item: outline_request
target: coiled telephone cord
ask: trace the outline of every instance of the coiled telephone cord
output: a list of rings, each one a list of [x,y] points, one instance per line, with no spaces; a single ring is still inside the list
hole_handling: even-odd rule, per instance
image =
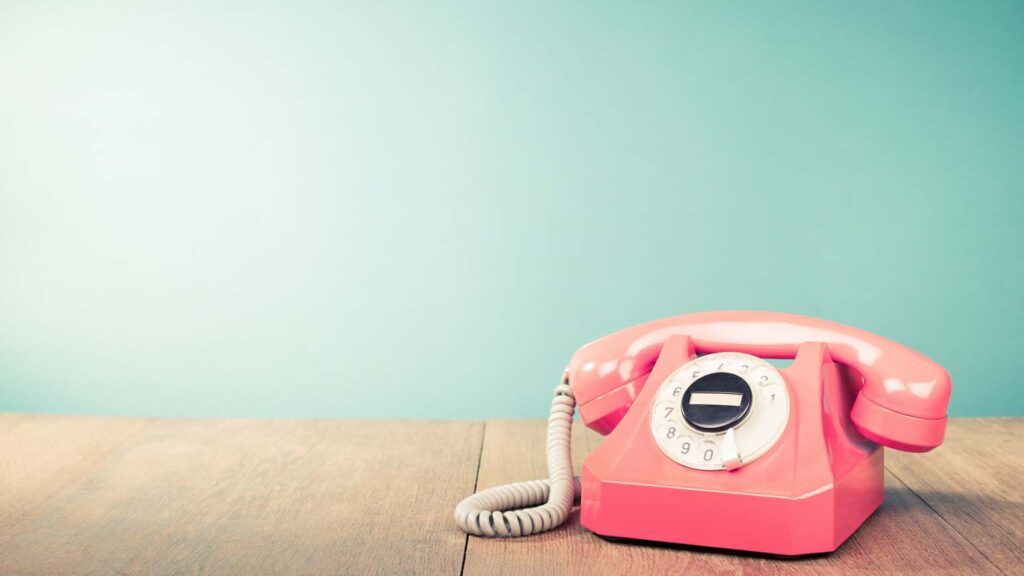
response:
[[[573,476],[571,453],[571,431],[576,402],[568,382],[562,382],[555,389],[548,421],[546,447],[549,479],[513,483],[490,488],[477,493],[463,500],[455,509],[455,520],[460,529],[468,534],[491,537],[521,537],[550,530],[565,522],[574,504],[579,502],[580,478]]]

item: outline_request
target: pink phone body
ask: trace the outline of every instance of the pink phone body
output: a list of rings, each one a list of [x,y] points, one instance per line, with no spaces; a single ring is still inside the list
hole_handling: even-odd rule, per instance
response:
[[[712,312],[672,317],[635,326],[594,341],[577,351],[566,370],[585,424],[609,437],[583,461],[581,522],[598,535],[789,555],[829,552],[841,545],[881,503],[884,495],[882,446],[919,453],[942,444],[951,389],[950,377],[942,367],[917,352],[873,334],[839,324],[797,315],[765,312]],[[735,470],[697,470],[676,463],[657,448],[651,430],[651,409],[659,384],[680,367],[699,355],[728,351],[768,358],[794,358],[792,365],[779,370],[790,396],[790,414],[782,435],[764,455]]]

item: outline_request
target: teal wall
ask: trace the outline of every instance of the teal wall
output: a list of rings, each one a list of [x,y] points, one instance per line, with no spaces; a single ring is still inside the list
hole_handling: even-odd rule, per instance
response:
[[[543,415],[562,366],[577,346],[606,332],[665,315],[712,309],[770,309],[816,315],[869,329],[916,348],[947,365],[954,379],[953,415],[1024,415],[1019,370],[1024,324],[1024,4],[1016,2],[554,4],[545,2],[365,4],[88,2],[63,5],[4,2],[0,8],[0,409],[125,415],[463,418]]]

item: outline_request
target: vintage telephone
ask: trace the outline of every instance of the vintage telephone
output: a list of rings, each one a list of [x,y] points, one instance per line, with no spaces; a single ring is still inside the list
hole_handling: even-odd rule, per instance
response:
[[[578,500],[582,525],[600,535],[788,555],[828,552],[837,549],[880,505],[884,495],[882,446],[913,452],[926,452],[942,443],[952,382],[944,368],[917,352],[873,334],[828,321],[788,314],[763,312],[714,312],[678,316],[633,326],[585,345],[573,356],[555,393],[547,433],[548,479],[496,487],[475,494],[458,505],[454,514],[460,529],[478,536],[522,536],[555,528],[564,521]],[[571,423],[577,403],[583,423],[608,437],[583,463],[581,480],[573,477],[570,452]],[[763,359],[795,359],[781,370]]]

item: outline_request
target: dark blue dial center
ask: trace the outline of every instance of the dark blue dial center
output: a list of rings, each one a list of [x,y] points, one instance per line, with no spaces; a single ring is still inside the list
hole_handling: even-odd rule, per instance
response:
[[[686,422],[696,429],[707,432],[719,432],[738,425],[748,414],[752,403],[752,391],[746,381],[738,375],[726,372],[715,372],[700,377],[689,386],[683,396],[681,409]]]

